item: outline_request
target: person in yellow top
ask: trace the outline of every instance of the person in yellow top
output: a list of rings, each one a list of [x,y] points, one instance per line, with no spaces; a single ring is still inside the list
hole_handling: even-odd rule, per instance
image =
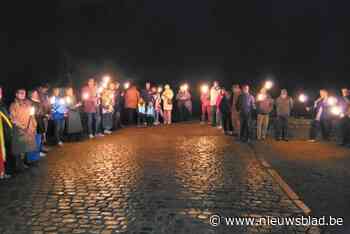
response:
[[[113,125],[113,117],[115,101],[114,93],[115,91],[115,85],[112,81],[108,84],[108,88],[104,89],[102,93],[101,92],[102,121],[102,125],[104,132],[104,134],[110,134],[113,132],[111,132]]]
[[[161,97],[163,101],[164,117],[164,124],[171,124],[172,121],[171,114],[172,116],[173,102],[174,93],[168,84],[164,86],[164,92],[163,92]]]

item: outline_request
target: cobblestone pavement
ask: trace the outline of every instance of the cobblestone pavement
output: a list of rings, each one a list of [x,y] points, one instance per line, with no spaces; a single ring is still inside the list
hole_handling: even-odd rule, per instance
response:
[[[193,234],[220,233],[307,233],[307,227],[270,227],[266,226],[252,227],[210,227],[208,218],[213,214],[224,216],[285,216],[300,215],[301,211],[287,197],[256,159],[249,146],[233,142],[231,137],[223,136],[219,130],[196,123],[190,123],[150,129],[140,128],[123,129],[111,136],[72,144],[53,150],[45,160],[41,161],[41,165],[26,172],[9,181],[0,183],[0,233],[104,233],[189,233]]]
[[[340,217],[344,218],[345,225],[340,227],[329,227],[323,228],[323,233],[350,234],[350,149],[337,146],[333,143],[311,143],[304,141],[297,141],[283,142],[269,141],[265,143],[256,143],[254,147],[280,174],[293,189],[313,211],[313,215],[320,216],[327,216]]]

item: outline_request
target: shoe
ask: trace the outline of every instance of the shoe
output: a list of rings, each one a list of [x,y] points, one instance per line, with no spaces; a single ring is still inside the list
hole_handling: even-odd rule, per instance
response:
[[[89,134],[89,138],[92,139],[94,138],[94,135],[93,134]]]
[[[101,133],[99,133],[95,136],[100,137],[104,137],[105,135]]]
[[[155,122],[154,125],[156,126],[160,124],[160,122]]]
[[[290,140],[287,138],[285,138],[282,140],[288,142]]]
[[[109,135],[113,133],[109,130],[104,130],[104,134]]]
[[[63,146],[63,142],[61,141],[59,141],[58,144],[58,146]]]
[[[200,122],[201,126],[202,125],[206,123],[203,121]]]
[[[308,142],[313,143],[317,142],[316,141],[315,139],[309,139]]]
[[[48,153],[50,150],[50,148],[46,146],[42,146],[41,150],[43,151],[41,152]]]
[[[218,129],[222,129],[222,126],[217,126]]]
[[[48,155],[46,153],[42,152],[40,152],[40,157],[46,157]]]

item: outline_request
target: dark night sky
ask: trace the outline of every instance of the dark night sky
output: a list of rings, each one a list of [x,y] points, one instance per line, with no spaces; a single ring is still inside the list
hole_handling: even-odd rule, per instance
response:
[[[281,86],[298,87],[318,87],[332,84],[336,86],[345,85],[349,75],[349,48],[346,43],[350,37],[349,16],[350,4],[342,1],[311,0],[303,1],[258,0],[254,1],[171,0],[121,0],[117,1],[97,0],[61,0],[40,2],[16,0],[12,2],[5,14],[6,30],[4,39],[8,46],[1,55],[5,60],[6,76],[1,82],[11,81],[12,86],[16,85],[20,79],[25,87],[44,81],[55,82],[62,79],[62,73],[66,68],[72,71],[74,81],[84,79],[97,72],[112,71],[117,69],[127,76],[147,80],[183,80],[218,79],[226,82],[260,80],[271,74],[277,78]]]

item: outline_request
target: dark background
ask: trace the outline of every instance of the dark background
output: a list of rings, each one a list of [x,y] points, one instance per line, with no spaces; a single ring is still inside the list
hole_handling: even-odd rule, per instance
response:
[[[196,87],[203,80],[219,80],[228,87],[235,82],[257,85],[268,77],[274,78],[278,87],[286,87],[293,92],[302,89],[316,90],[321,87],[336,88],[346,85],[349,77],[349,47],[346,43],[350,35],[349,4],[345,1],[308,0],[300,1],[263,0],[249,1],[181,0],[112,0],[69,0],[43,1],[23,1],[15,0],[2,5],[1,9],[2,21],[5,25],[1,41],[5,48],[1,51],[3,74],[0,83],[8,88],[7,93],[20,86],[30,88],[43,82],[48,82],[54,85],[65,85],[71,83],[77,87],[89,77],[109,73],[119,79],[132,79],[141,84],[146,80],[162,83],[169,82],[175,85],[182,81],[188,81]]]

